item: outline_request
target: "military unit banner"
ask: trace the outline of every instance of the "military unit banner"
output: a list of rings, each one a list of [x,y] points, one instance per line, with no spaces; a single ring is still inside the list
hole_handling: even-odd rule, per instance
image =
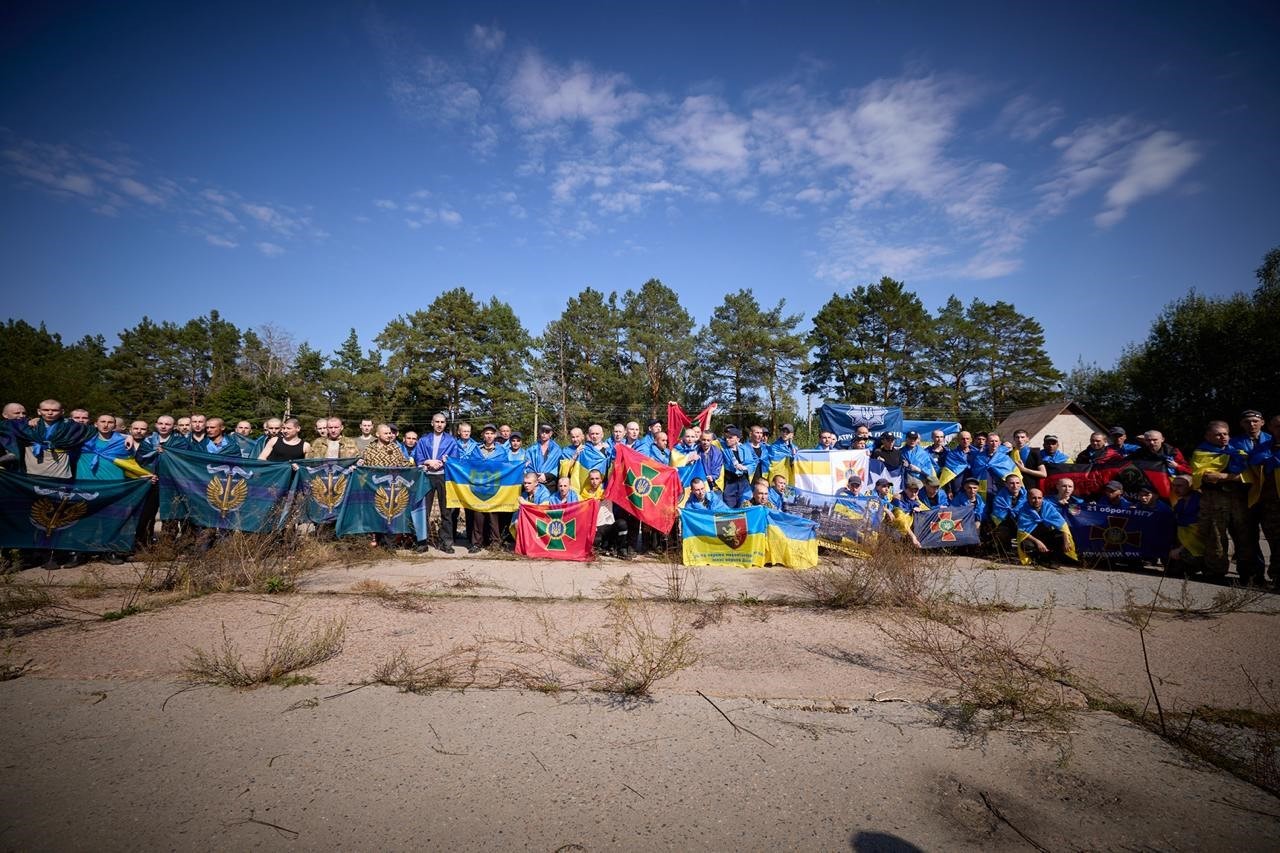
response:
[[[762,567],[766,563],[768,512],[767,507],[751,507],[746,509],[727,513],[685,509],[680,513],[683,542],[684,565]]]
[[[530,557],[577,561],[589,561],[592,557],[599,503],[594,500],[586,500],[554,507],[526,503],[520,507],[516,521],[516,553]]]
[[[857,427],[866,426],[874,437],[883,432],[901,434],[903,427],[903,415],[901,407],[889,407],[827,403],[820,407],[818,411],[821,429],[835,434],[838,448],[849,448],[853,440]]]
[[[786,505],[786,512],[809,520],[815,524],[815,536],[820,546],[852,554],[862,554],[878,535],[884,516],[884,504],[876,497],[845,495],[839,497],[796,489],[795,499]]]
[[[674,525],[683,492],[680,473],[673,467],[664,465],[623,445],[619,445],[614,448],[616,456],[613,471],[607,483],[606,493],[610,500],[644,523],[664,533],[668,533]]]
[[[1066,514],[1066,519],[1079,557],[1133,560],[1157,560],[1167,556],[1173,545],[1175,534],[1173,514],[1167,511],[1155,511],[1138,508],[1115,508],[1088,503],[1084,508]]]
[[[237,457],[224,457],[189,451],[167,450],[159,456],[157,470],[160,482],[160,518],[165,519],[184,519],[202,527],[257,532],[282,529],[287,518],[295,480],[292,465]]]
[[[137,525],[150,485],[147,480],[77,481],[29,476],[0,471],[0,547],[7,548],[128,552],[133,550]]]
[[[336,532],[339,536],[370,533],[393,534],[414,533],[414,528],[411,513],[412,506],[423,498],[431,487],[423,471],[417,468],[385,468],[358,466],[347,475],[344,496],[338,508]],[[417,538],[425,538],[425,532],[421,532]]]
[[[979,540],[978,519],[975,518],[974,506],[968,505],[959,507],[947,506],[937,507],[927,512],[915,513],[912,520],[912,528],[922,548],[958,547],[977,544]]]
[[[356,467],[357,458],[343,459],[311,459],[298,461],[299,492],[304,501],[304,514],[307,520],[316,524],[332,523],[336,521],[339,507],[345,494],[350,472]]]

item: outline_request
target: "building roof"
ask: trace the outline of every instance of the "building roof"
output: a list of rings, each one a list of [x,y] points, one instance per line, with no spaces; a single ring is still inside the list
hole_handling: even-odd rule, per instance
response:
[[[1025,430],[1029,436],[1034,436],[1043,430],[1057,417],[1063,414],[1073,414],[1089,423],[1094,431],[1105,431],[1104,425],[1085,411],[1081,406],[1073,401],[1059,401],[1048,405],[1014,411],[997,426],[996,432],[1003,437],[1009,435],[1020,429]]]

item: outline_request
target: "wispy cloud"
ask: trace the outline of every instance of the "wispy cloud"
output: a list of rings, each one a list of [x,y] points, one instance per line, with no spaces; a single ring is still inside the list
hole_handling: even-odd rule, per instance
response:
[[[24,187],[86,206],[93,212],[107,217],[140,216],[169,218],[176,229],[193,235],[218,248],[235,249],[247,241],[270,234],[277,240],[319,240],[327,236],[308,214],[290,206],[247,199],[235,191],[209,185],[193,179],[178,180],[154,172],[139,161],[114,150],[107,152],[90,150],[66,144],[42,142],[19,137],[9,131],[0,131],[0,163]]]
[[[256,242],[256,247],[262,255],[269,257],[276,257],[285,253],[285,248],[275,243],[264,241]]]

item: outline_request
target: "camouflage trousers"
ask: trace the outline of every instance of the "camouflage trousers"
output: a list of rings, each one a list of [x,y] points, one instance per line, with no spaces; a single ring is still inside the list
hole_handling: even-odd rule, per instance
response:
[[[1229,567],[1228,536],[1234,548],[1237,568],[1242,580],[1251,577],[1256,573],[1255,565],[1258,548],[1257,527],[1249,524],[1248,496],[1245,490],[1205,490],[1201,493],[1200,512],[1200,523],[1205,546],[1204,565],[1209,574],[1225,575]]]

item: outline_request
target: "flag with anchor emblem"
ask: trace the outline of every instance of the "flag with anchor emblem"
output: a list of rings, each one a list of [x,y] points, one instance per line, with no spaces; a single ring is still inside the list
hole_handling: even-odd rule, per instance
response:
[[[292,464],[233,457],[212,457],[208,454],[172,449],[160,454],[157,466],[160,491],[160,517],[165,520],[184,519],[202,527],[257,532],[282,529],[288,518],[295,480]]]

